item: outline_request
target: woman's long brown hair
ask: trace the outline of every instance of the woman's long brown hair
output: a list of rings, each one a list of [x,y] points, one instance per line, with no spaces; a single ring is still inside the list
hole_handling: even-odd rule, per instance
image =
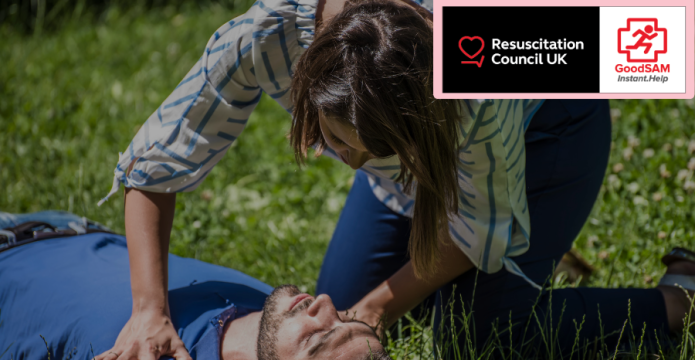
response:
[[[292,83],[293,119],[290,137],[297,161],[301,164],[306,156],[308,148],[315,145],[318,157],[325,148],[326,143],[321,133],[318,119],[319,111],[352,125],[356,128],[359,138],[369,152],[379,157],[397,155],[401,163],[400,173],[396,181],[403,183],[406,192],[412,192],[415,183],[415,203],[409,245],[410,257],[417,276],[425,279],[436,271],[440,241],[448,240],[449,214],[456,213],[458,208],[457,162],[458,130],[461,121],[458,100],[436,100],[433,95],[433,33],[425,10],[387,0],[349,0],[342,11],[321,27],[314,41],[302,55],[297,64]]]

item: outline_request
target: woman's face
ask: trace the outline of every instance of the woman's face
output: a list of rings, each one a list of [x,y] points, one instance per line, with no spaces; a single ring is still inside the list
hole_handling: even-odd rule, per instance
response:
[[[359,169],[366,161],[376,157],[367,150],[359,139],[355,127],[331,116],[327,116],[321,111],[319,111],[319,123],[321,131],[328,146],[334,150],[343,161],[353,169]]]

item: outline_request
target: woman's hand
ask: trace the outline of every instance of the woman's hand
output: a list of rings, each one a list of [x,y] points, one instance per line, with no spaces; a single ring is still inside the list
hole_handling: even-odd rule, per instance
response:
[[[97,356],[95,360],[129,360],[133,359],[144,360],[156,360],[163,356],[170,356],[178,360],[192,360],[183,342],[178,335],[168,315],[160,312],[147,312],[133,314],[120,333],[113,348]]]
[[[385,309],[375,304],[369,304],[369,298],[365,297],[361,301],[351,308],[345,311],[339,312],[339,316],[343,322],[347,322],[357,320],[364,322],[375,330],[379,336],[383,336],[384,325],[386,321],[385,316]]]

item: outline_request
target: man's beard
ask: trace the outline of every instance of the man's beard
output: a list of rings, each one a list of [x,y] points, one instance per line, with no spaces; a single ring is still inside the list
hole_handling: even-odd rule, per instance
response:
[[[283,321],[294,316],[312,304],[313,300],[304,300],[298,304],[289,312],[283,313],[277,307],[278,299],[287,296],[293,297],[302,293],[295,285],[283,285],[274,289],[265,302],[262,317],[260,321],[259,332],[257,342],[257,354],[258,360],[279,360],[277,353],[277,334]]]

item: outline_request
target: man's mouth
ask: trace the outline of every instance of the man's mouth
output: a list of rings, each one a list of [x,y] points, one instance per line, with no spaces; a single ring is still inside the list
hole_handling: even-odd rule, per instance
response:
[[[298,304],[302,301],[306,299],[311,297],[311,295],[307,294],[300,294],[295,297],[289,307],[288,311],[290,311]]]
[[[346,159],[341,155],[339,155],[339,156],[344,163],[348,165],[350,164],[346,161]]]

